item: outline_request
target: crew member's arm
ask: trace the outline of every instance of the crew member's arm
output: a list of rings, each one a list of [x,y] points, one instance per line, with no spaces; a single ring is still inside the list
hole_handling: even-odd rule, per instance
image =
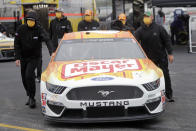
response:
[[[121,28],[122,24],[123,23],[119,23],[121,22],[117,20],[117,21],[112,22],[111,25],[111,29],[116,30],[122,30],[122,26]]]
[[[96,30],[99,30],[100,25],[98,21],[96,21]]]
[[[41,32],[40,33],[42,41],[45,41],[48,49],[49,50],[49,54],[52,55],[53,52],[55,52],[53,45],[49,37],[49,35],[44,28],[40,27]]]
[[[49,31],[50,39],[52,39],[53,31],[52,29],[53,25],[53,21],[51,21],[50,24]]]
[[[21,52],[21,47],[22,49],[21,44],[21,36],[19,35],[21,35],[20,31],[21,33],[20,29],[16,31],[18,32],[15,33],[14,46],[15,56],[16,62],[15,60],[16,66],[20,66]]]
[[[161,40],[164,42],[161,42],[165,48],[168,54],[168,58],[170,63],[172,63],[174,59],[172,45],[171,39],[164,27],[160,26],[160,30]]]
[[[67,29],[68,33],[71,32],[73,32],[72,26],[70,21],[68,19],[67,25]]]
[[[137,41],[141,44],[141,27],[140,27],[135,31],[134,35]]]
[[[83,24],[82,23],[84,22],[80,21],[78,25],[78,31],[83,31]]]

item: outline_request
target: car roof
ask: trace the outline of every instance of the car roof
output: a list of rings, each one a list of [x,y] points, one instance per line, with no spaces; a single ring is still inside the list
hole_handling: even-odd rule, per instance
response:
[[[110,30],[106,30],[104,31],[101,30],[97,31],[84,31],[78,32],[66,33],[62,39],[62,40],[66,40],[81,39],[97,38],[134,38],[134,36],[128,31],[118,31]]]

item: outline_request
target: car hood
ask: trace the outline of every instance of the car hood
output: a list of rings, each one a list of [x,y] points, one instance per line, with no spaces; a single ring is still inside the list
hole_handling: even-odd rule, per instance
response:
[[[88,79],[94,79],[103,77],[107,79],[111,79],[116,78],[114,79],[120,78],[122,81],[122,78],[131,80],[136,81],[145,80],[142,82],[154,80],[161,77],[163,75],[161,70],[157,67],[156,67],[154,63],[148,59],[110,59],[108,60],[89,60],[79,61],[59,62],[51,62],[46,70],[42,75],[42,80],[45,81],[55,84],[58,83],[70,81],[76,81]]]
[[[0,48],[14,48],[14,39],[12,38],[4,37],[0,37]]]

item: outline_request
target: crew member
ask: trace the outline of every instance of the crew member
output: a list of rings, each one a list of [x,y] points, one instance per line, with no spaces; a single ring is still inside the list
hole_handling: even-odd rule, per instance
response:
[[[174,57],[172,54],[172,45],[171,40],[166,30],[162,26],[157,24],[154,21],[153,23],[153,18],[151,12],[148,11],[144,13],[143,22],[141,26],[136,30],[135,35],[136,39],[141,43],[141,45],[148,57],[150,59],[159,67],[162,69],[164,76],[165,80],[166,96],[169,102],[174,102],[173,95],[172,86],[171,88],[171,83],[168,66],[168,60],[169,58],[169,62],[172,63],[174,59]]]
[[[72,28],[71,23],[63,14],[64,13],[62,8],[58,8],[57,10],[56,8],[56,18],[51,21],[50,26],[50,38],[51,38],[54,45],[55,46],[53,46],[56,51],[57,46],[58,48],[58,43],[59,39],[61,39],[64,35],[66,33],[72,32]]]
[[[15,35],[14,45],[16,57],[16,62],[15,60],[16,66],[21,66],[21,72],[23,85],[26,91],[28,98],[26,105],[29,105],[30,108],[34,108],[36,106],[35,97],[36,86],[35,83],[35,69],[39,60],[41,56],[41,47],[42,41],[46,41],[46,44],[49,50],[50,55],[54,51],[49,36],[45,30],[40,26],[38,25],[36,21],[37,19],[37,15],[35,11],[32,10],[27,13],[26,18],[26,23],[20,26],[17,31]]]
[[[130,25],[129,26],[127,22],[126,15],[123,13],[122,13],[117,17],[119,18],[115,21],[111,23],[111,29],[118,30],[129,31],[133,33],[134,32],[134,28]]]
[[[78,31],[84,31],[91,30],[95,30],[99,29],[99,23],[95,20],[93,18],[93,12],[90,10],[86,10],[85,13],[84,20],[80,21],[80,23],[78,25]]]

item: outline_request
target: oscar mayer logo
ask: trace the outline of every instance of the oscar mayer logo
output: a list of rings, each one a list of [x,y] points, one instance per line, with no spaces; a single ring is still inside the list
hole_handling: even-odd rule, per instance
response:
[[[112,60],[94,61],[82,62],[80,63],[66,64],[62,66],[62,70],[61,77],[62,79],[66,79],[83,75],[87,74],[100,73],[114,73],[121,72],[127,70],[141,70],[142,68],[142,67],[139,61],[134,59],[127,59],[123,60]]]

